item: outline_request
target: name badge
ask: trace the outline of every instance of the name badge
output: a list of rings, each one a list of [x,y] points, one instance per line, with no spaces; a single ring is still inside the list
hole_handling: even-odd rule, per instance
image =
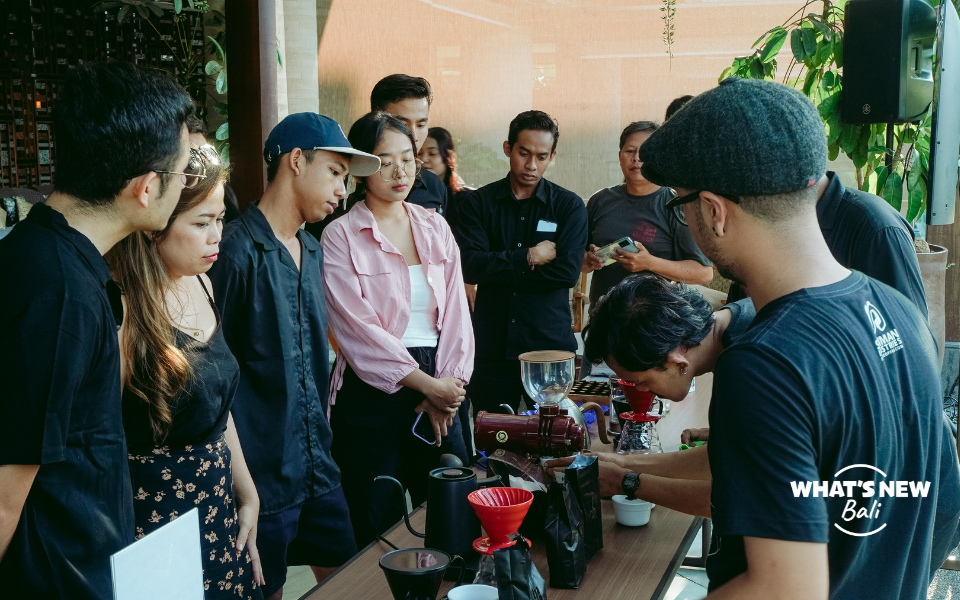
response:
[[[537,227],[537,232],[557,232],[557,223],[545,220],[539,220]]]

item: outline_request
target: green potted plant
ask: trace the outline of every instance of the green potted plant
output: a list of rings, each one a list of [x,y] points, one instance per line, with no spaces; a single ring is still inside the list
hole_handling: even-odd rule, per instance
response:
[[[719,81],[731,76],[773,80],[777,77],[777,57],[788,40],[792,56],[781,81],[799,90],[812,100],[817,107],[824,124],[830,160],[836,160],[841,153],[849,157],[854,166],[858,190],[874,192],[900,213],[906,203],[905,217],[915,230],[926,209],[932,115],[929,109],[920,122],[894,126],[889,137],[886,124],[858,125],[844,123],[840,117],[840,95],[843,85],[843,19],[846,0],[817,0],[807,2],[784,23],[765,32],[752,46],[755,50],[751,55],[737,58],[722,72]],[[930,245],[919,235],[915,244],[926,294],[931,327],[937,337],[942,359],[944,343],[944,304],[947,249],[940,246]]]

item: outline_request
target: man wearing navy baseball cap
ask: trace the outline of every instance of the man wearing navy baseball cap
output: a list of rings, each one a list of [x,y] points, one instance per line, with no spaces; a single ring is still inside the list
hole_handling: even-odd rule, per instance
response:
[[[256,538],[265,580],[264,595],[268,600],[281,598],[288,565],[311,565],[318,583],[357,552],[339,471],[330,454],[332,435],[327,419],[328,357],[326,309],[321,275],[323,252],[318,240],[300,226],[327,218],[346,195],[345,183],[348,175],[369,176],[379,171],[380,158],[352,148],[337,121],[311,112],[287,115],[269,134],[263,153],[267,163],[268,185],[260,201],[224,228],[218,260],[209,273],[221,311],[225,338],[242,368],[232,413],[260,499],[260,514]]]
[[[936,346],[925,317],[912,301],[888,286],[839,264],[822,236],[817,214],[817,184],[825,173],[827,150],[822,122],[813,104],[797,90],[771,82],[732,78],[692,100],[650,137],[640,150],[644,178],[676,188],[695,242],[723,275],[747,286],[758,312],[750,328],[716,360],[710,414],[709,460],[712,477],[711,516],[719,541],[706,563],[712,597],[868,598],[917,598],[925,595],[932,573],[956,544],[960,504],[960,472],[953,440],[944,420]]]

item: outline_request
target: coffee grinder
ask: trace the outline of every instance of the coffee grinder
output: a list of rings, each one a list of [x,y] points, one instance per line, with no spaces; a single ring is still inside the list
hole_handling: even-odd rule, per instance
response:
[[[652,392],[639,390],[634,384],[620,380],[619,385],[632,410],[619,415],[622,426],[622,430],[617,450],[617,454],[639,454],[662,453],[662,448],[655,424],[662,417],[658,414],[650,411],[655,402],[663,402]]]

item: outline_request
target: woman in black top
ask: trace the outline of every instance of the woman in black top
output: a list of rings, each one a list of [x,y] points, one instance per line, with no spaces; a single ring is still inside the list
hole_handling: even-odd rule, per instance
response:
[[[239,379],[239,368],[224,339],[206,271],[216,261],[224,213],[224,187],[226,173],[213,147],[191,149],[205,176],[188,182],[165,229],[151,234],[135,233],[121,242],[107,255],[112,271],[123,291],[126,316],[120,331],[124,418],[134,499],[136,540],[195,508],[199,511],[205,599],[222,598],[262,599],[263,578],[256,547],[256,524],[260,504],[229,411]]]

